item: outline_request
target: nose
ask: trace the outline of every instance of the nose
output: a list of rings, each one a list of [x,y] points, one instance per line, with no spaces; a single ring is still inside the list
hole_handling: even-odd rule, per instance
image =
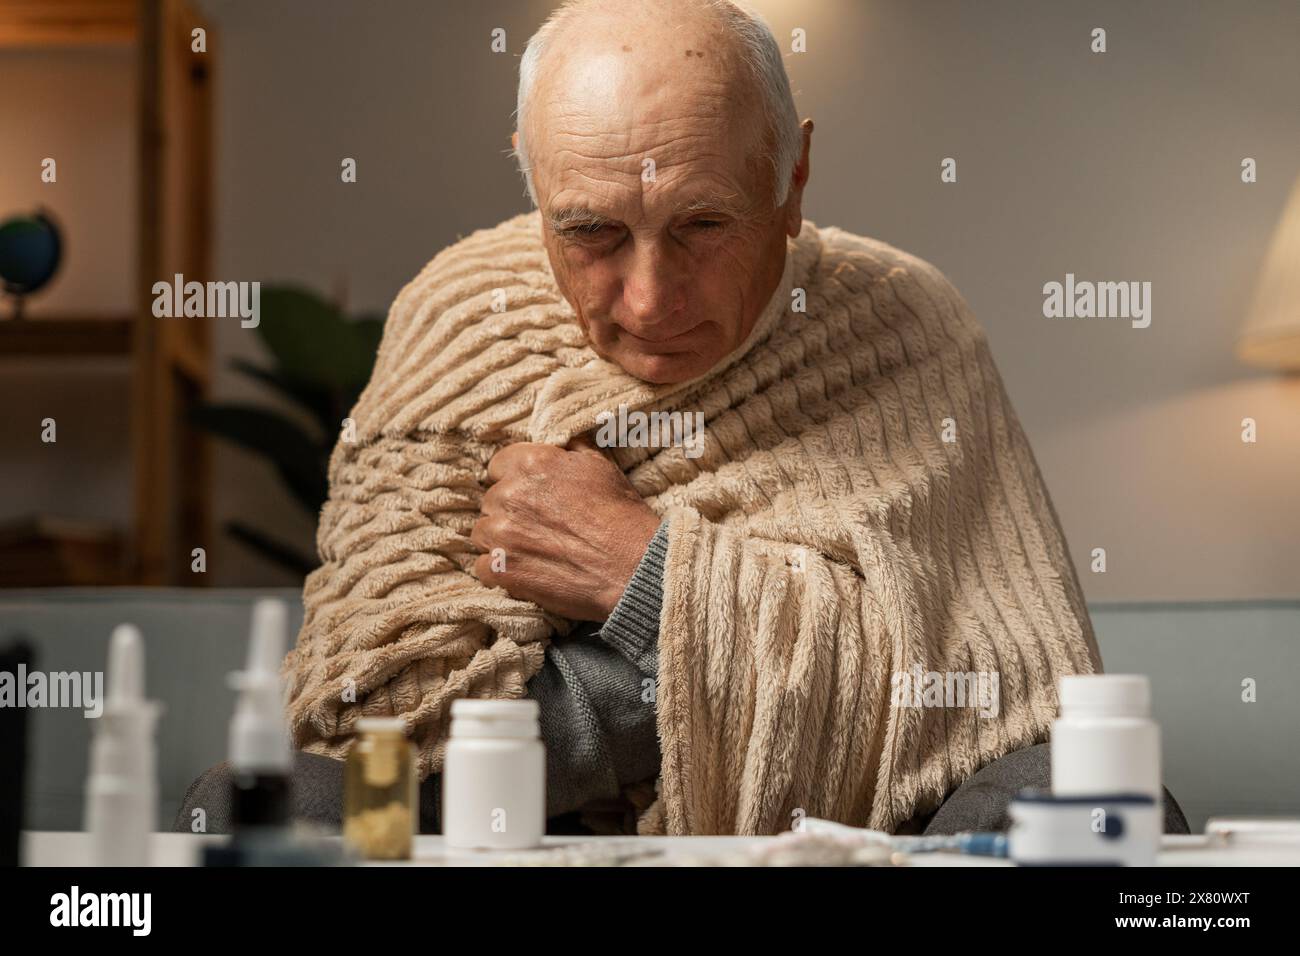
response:
[[[672,253],[657,242],[642,241],[635,244],[623,283],[624,316],[620,324],[634,335],[644,338],[668,338],[683,330],[674,328],[675,322],[684,312],[686,303],[685,286],[685,264],[677,261]]]

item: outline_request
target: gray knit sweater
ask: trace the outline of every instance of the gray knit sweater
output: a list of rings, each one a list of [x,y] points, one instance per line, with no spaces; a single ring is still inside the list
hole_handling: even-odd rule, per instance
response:
[[[555,640],[547,646],[544,668],[528,682],[528,696],[539,702],[541,733],[547,750],[547,813],[549,817],[575,810],[592,800],[617,796],[624,785],[656,777],[660,766],[654,688],[658,672],[658,637],[667,532],[666,521],[658,530],[615,609],[604,624],[581,624],[568,637]]]

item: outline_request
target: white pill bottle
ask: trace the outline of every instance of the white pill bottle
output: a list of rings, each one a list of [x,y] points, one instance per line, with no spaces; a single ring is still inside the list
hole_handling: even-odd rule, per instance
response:
[[[460,699],[451,704],[452,725],[443,769],[441,825],[446,847],[461,849],[525,849],[540,846],[545,827],[546,792],[545,779],[545,748],[540,736],[538,703],[533,700],[496,700]]]
[[[1065,675],[1060,682],[1060,715],[1053,725],[1051,736],[1051,785],[1054,796],[1150,795],[1159,809],[1162,804],[1160,728],[1151,717],[1150,683],[1145,675]]]

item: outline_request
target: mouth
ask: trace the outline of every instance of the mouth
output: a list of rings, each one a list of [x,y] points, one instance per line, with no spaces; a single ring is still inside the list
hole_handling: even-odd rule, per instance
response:
[[[638,346],[648,350],[660,350],[671,351],[676,346],[685,345],[692,339],[699,328],[699,324],[685,331],[671,336],[658,338],[649,338],[640,336],[620,326],[620,332]]]

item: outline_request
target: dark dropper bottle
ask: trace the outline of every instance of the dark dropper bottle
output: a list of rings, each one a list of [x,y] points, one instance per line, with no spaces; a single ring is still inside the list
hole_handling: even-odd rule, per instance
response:
[[[292,769],[292,753],[283,707],[282,685],[279,670],[286,651],[287,609],[282,600],[264,599],[255,603],[246,670],[231,675],[230,683],[239,695],[230,729],[230,762],[233,771],[232,822],[237,835],[287,828],[290,820],[290,785]]]

